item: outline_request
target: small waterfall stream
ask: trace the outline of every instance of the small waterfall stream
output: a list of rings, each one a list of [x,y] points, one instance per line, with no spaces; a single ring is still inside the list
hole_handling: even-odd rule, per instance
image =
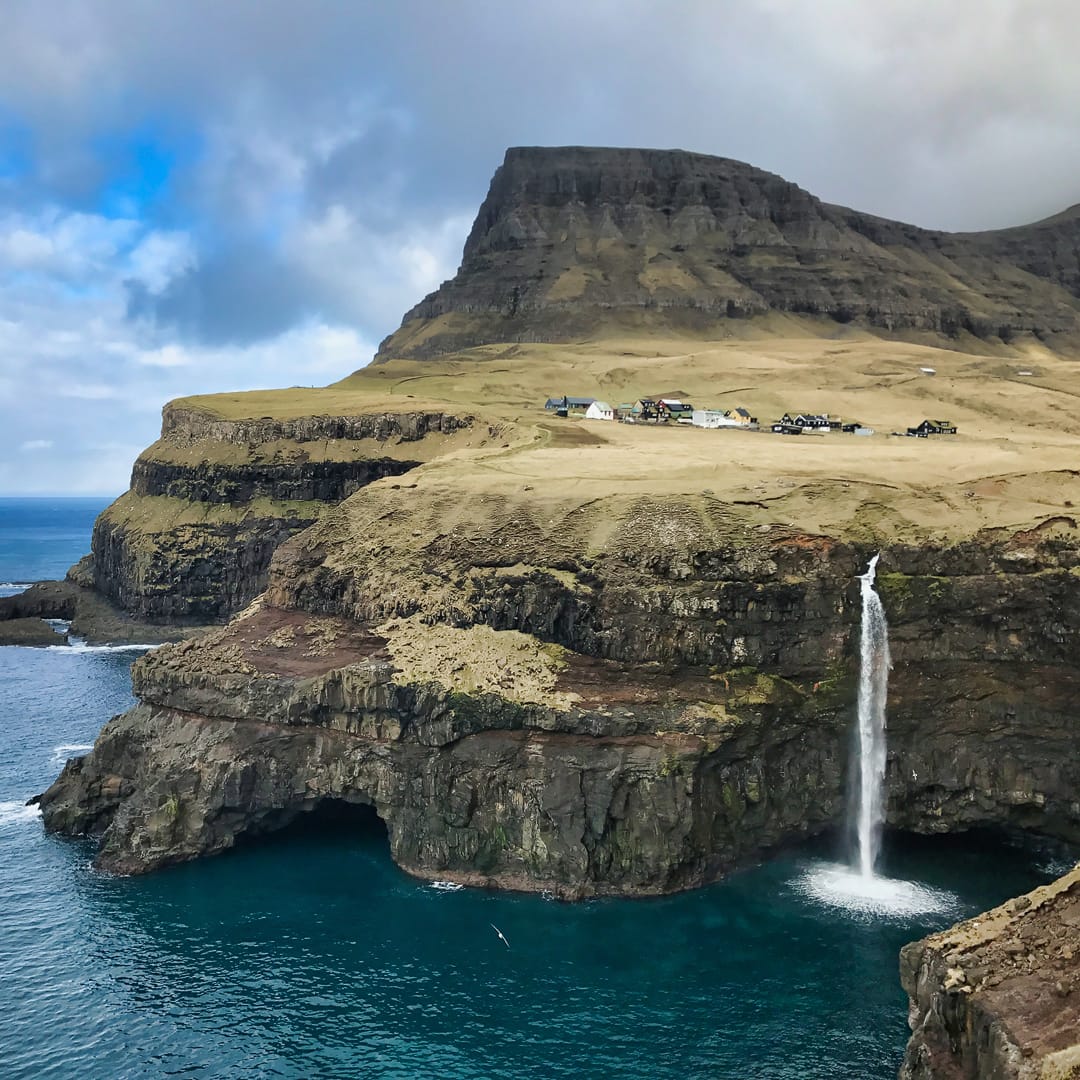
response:
[[[860,672],[858,692],[858,740],[857,857],[858,870],[863,877],[873,877],[880,847],[881,831],[884,819],[883,788],[886,765],[886,706],[888,677],[891,664],[888,640],[888,627],[882,602],[874,587],[879,554],[870,560],[867,571],[859,576],[862,605],[860,647]]]

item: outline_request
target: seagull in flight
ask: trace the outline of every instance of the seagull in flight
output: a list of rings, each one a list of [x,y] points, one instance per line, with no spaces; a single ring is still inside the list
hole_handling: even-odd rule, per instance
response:
[[[500,929],[493,924],[490,924],[495,931],[499,939],[505,944],[508,949],[510,948],[509,943]]]

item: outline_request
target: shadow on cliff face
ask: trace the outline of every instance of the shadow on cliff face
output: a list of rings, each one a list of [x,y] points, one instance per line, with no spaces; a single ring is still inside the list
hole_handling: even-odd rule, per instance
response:
[[[369,848],[383,847],[389,853],[389,839],[386,825],[372,805],[347,801],[339,798],[327,797],[302,804],[267,816],[237,836],[234,849],[248,849],[254,846],[292,844],[303,846],[328,842],[336,844],[352,841]]]

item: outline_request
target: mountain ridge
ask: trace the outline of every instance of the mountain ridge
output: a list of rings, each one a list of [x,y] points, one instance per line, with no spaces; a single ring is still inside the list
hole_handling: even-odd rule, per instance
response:
[[[604,335],[608,328],[628,325],[716,338],[737,333],[739,321],[779,312],[808,316],[896,335],[929,334],[952,341],[964,335],[1005,345],[1027,337],[1067,352],[1080,342],[1080,216],[1067,209],[1040,222],[981,232],[939,232],[825,202],[783,177],[735,160],[686,151],[575,147],[511,147],[495,174],[466,241],[458,273],[407,312],[399,329],[383,341],[375,360],[430,357],[495,342],[565,342]]]

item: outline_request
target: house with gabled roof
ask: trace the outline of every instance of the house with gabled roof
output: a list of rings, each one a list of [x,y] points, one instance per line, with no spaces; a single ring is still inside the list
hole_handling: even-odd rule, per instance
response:
[[[926,437],[930,435],[957,434],[957,427],[947,420],[936,419],[926,419],[916,427],[909,427],[907,431],[908,435]]]
[[[779,424],[810,429],[829,429],[831,425],[828,414],[799,413],[793,416],[789,413],[785,413],[780,419]]]

